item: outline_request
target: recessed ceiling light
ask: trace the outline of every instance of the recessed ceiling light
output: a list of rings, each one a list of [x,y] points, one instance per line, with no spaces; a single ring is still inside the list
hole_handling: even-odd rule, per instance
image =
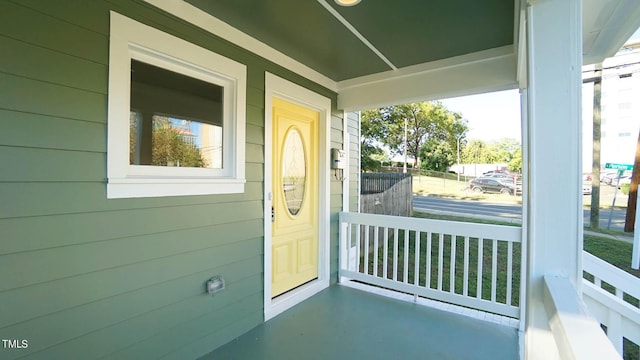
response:
[[[353,6],[359,3],[362,0],[335,0],[335,1],[338,5],[345,6]]]

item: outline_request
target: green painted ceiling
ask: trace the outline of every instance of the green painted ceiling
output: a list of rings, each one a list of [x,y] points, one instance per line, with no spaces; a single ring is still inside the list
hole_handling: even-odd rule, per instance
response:
[[[514,0],[365,0],[353,7],[337,6],[333,0],[325,1],[336,10],[396,67],[400,68],[512,44],[514,36]],[[193,5],[334,80],[339,81],[392,69],[353,34],[316,0],[185,0]]]

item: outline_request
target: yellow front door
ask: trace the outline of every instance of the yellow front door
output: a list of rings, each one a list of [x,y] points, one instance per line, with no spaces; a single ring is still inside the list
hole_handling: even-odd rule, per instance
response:
[[[319,112],[278,99],[273,98],[273,149],[272,182],[273,186],[272,233],[272,297],[275,297],[312,280],[318,278],[318,132]]]

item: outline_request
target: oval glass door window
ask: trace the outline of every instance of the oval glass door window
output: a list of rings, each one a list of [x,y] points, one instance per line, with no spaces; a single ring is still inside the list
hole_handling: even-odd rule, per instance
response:
[[[306,171],[306,160],[301,135],[297,129],[293,128],[288,131],[285,140],[282,155],[282,179],[284,198],[286,202],[286,207],[291,215],[297,215],[301,208],[304,198],[305,193]]]

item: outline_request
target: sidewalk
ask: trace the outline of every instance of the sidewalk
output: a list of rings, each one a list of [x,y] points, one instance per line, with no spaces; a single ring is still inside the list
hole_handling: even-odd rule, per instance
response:
[[[625,236],[627,235],[614,235],[597,232],[586,230],[584,230],[584,234],[612,239],[622,241],[633,244],[633,235]]]

